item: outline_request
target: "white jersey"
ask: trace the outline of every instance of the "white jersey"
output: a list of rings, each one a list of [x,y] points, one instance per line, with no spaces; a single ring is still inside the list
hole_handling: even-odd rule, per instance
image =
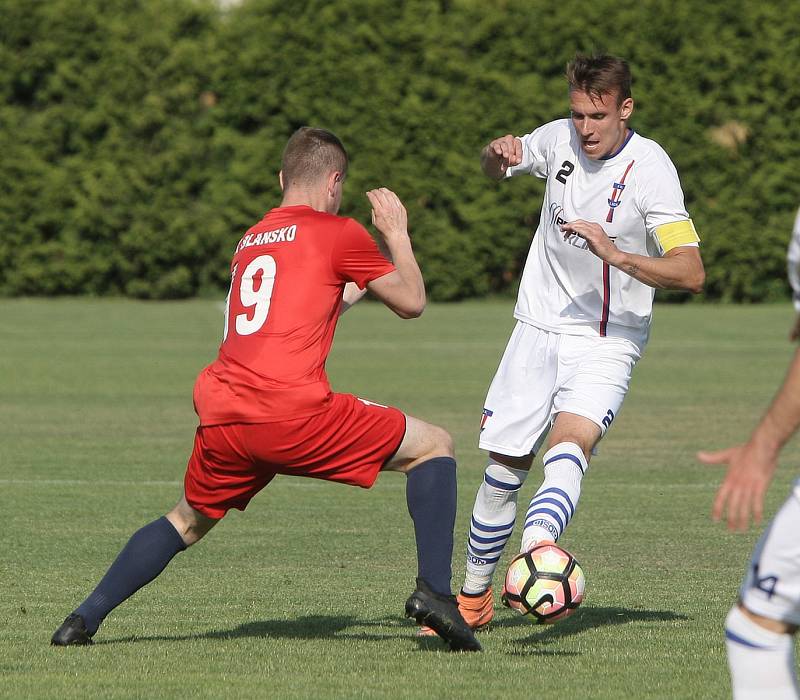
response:
[[[787,256],[788,278],[793,291],[793,301],[796,312],[800,313],[800,209],[796,217],[790,242]]]
[[[566,239],[558,225],[578,219],[598,223],[621,250],[645,256],[659,256],[673,247],[698,240],[684,205],[684,199],[676,169],[663,149],[656,143],[633,132],[620,150],[607,159],[591,160],[582,153],[579,138],[569,118],[549,123],[522,137],[522,163],[507,169],[506,177],[528,173],[547,180],[540,221],[525,265],[514,315],[519,320],[550,331],[580,335],[595,335],[627,338],[643,349],[649,335],[654,289],[606,263],[589,251],[586,242],[575,234]]]

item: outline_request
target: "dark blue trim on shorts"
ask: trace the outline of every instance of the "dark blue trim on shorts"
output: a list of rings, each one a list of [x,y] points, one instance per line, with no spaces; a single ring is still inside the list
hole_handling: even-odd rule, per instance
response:
[[[764,646],[756,644],[735,634],[727,629],[725,629],[725,637],[729,640],[746,647],[755,649],[764,650],[770,650],[771,647]]]

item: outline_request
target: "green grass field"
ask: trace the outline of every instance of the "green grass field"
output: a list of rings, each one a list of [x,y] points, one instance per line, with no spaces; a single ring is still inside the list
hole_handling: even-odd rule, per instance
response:
[[[194,376],[215,354],[223,322],[219,304],[206,301],[150,304],[119,300],[21,300],[0,302],[0,496],[4,521],[0,536],[0,697],[169,697],[604,698],[726,698],[729,693],[721,624],[734,597],[757,531],[733,536],[707,516],[721,472],[695,463],[694,452],[740,440],[766,405],[782,377],[792,350],[786,338],[793,314],[790,306],[658,306],[651,345],[637,369],[627,402],[588,472],[580,507],[562,542],[580,559],[587,576],[587,600],[573,618],[552,627],[538,627],[500,607],[480,655],[445,654],[436,640],[417,639],[414,626],[402,618],[403,603],[413,587],[415,556],[402,475],[385,474],[370,492],[308,480],[277,479],[244,513],[233,512],[202,543],[177,557],[160,578],[110,615],[91,648],[50,648],[52,631],[92,588],[132,532],[170,508],[178,498],[195,425],[191,394]],[[420,320],[402,322],[377,304],[362,304],[343,318],[328,367],[334,388],[391,404],[450,429],[455,439],[460,466],[454,585],[461,584],[465,531],[484,461],[475,441],[483,398],[512,325],[511,300],[430,307]],[[800,454],[792,444],[783,455],[784,466],[769,493],[769,514],[785,497]],[[538,485],[538,473],[522,490],[525,503]]]

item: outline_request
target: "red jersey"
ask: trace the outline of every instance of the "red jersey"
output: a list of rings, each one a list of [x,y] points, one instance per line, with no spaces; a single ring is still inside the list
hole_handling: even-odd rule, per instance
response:
[[[344,284],[353,281],[362,289],[369,282],[396,269],[382,254],[368,232],[355,220],[323,213],[306,206],[274,208],[239,240],[231,265],[231,285],[226,308],[224,333],[217,360],[200,372],[194,388],[194,403],[202,426],[235,423],[265,423],[313,415],[326,409],[332,392],[324,369],[340,311]]]

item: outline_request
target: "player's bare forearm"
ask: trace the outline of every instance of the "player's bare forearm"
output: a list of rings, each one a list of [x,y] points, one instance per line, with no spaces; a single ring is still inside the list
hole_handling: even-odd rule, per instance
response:
[[[657,289],[682,290],[697,294],[703,290],[705,274],[698,248],[686,247],[671,250],[662,257],[643,256],[618,250],[607,258],[608,263],[645,284]]]
[[[379,299],[400,316],[404,318],[415,318],[423,312],[426,302],[424,283],[414,255],[407,229],[407,212],[396,194],[386,188],[379,188],[366,192],[367,196],[372,206],[372,222],[381,234],[383,245],[396,269],[392,272],[369,283],[368,287]]]
[[[697,457],[706,464],[728,464],[728,470],[718,490],[712,509],[712,515],[715,520],[721,520],[727,512],[728,527],[732,530],[744,530],[748,527],[751,515],[757,523],[762,520],[764,496],[776,469],[780,450],[800,426],[800,350],[797,350],[782,385],[764,416],[753,431],[747,443],[712,452],[700,452]]]
[[[612,266],[621,270],[643,283],[658,289],[684,290],[696,293],[701,293],[705,279],[705,274],[698,247],[677,247],[669,251],[662,257],[649,257],[626,252],[619,249],[598,223],[580,220],[564,223],[560,227],[566,238],[574,234],[585,240],[591,252]]]
[[[795,353],[783,383],[763,418],[753,431],[750,442],[759,444],[777,453],[800,426],[800,348]]]
[[[425,290],[421,274],[412,253],[410,260],[406,254],[399,254],[395,259],[395,270],[368,283],[368,289],[387,306],[399,316],[406,319],[415,318],[423,313],[426,302]]]
[[[394,310],[400,315],[407,318],[419,316],[425,308],[426,302],[426,293],[423,278],[411,246],[410,240],[406,234],[405,238],[385,240],[393,263],[405,289],[405,295],[409,313],[402,313],[396,309]]]

